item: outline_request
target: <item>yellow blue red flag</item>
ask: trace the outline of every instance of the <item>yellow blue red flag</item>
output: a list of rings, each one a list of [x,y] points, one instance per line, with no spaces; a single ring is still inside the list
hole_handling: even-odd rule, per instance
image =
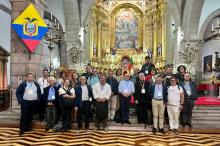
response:
[[[30,4],[21,14],[18,18],[16,18],[12,24],[12,27],[21,39],[25,44],[30,52],[33,53],[45,34],[47,33],[48,29],[48,28],[45,22],[41,17],[36,9],[33,4]]]

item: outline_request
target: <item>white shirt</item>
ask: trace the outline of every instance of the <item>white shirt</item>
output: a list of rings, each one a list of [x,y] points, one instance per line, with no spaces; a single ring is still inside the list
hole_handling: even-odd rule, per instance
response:
[[[41,93],[42,95],[44,91],[43,90],[44,88],[49,86],[49,82],[48,84],[47,79],[45,79],[42,77],[38,79],[38,83],[40,87],[41,91]]]
[[[167,104],[170,105],[180,105],[180,97],[181,99],[180,93],[183,93],[183,90],[181,86],[180,85],[178,90],[178,85],[174,86],[169,86],[168,88],[168,92],[167,90],[168,94],[168,98],[167,96],[168,100]]]
[[[189,82],[185,82],[184,87],[189,97],[190,95],[191,97],[191,90]]]
[[[62,88],[64,88],[67,90],[69,90],[65,88],[66,87],[62,87],[59,89],[59,95],[64,94],[67,92]],[[71,88],[70,92],[73,96],[75,93],[75,92],[74,88]]]
[[[99,82],[95,84],[92,89],[93,89],[93,93],[94,99],[101,98],[106,98],[108,100],[110,98],[111,94],[111,86],[110,85],[106,83],[102,86],[100,83],[101,82]]]
[[[82,91],[82,101],[86,101],[89,100],[88,89],[86,85],[82,86],[81,85]]]

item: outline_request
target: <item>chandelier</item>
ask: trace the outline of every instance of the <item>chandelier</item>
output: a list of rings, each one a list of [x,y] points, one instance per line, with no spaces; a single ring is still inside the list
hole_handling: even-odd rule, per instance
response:
[[[64,39],[64,33],[66,32],[62,31],[60,24],[56,18],[51,14],[53,13],[50,13],[50,19],[49,17],[47,25],[49,30],[44,37],[45,42],[46,40],[45,44],[48,44],[49,54],[49,70],[51,74],[53,69],[52,58],[52,51],[55,47],[56,43],[58,45],[60,41],[63,41]]]
[[[80,46],[74,43],[73,45],[72,43],[72,47],[69,51],[70,56],[73,63],[76,63],[78,58],[79,58],[80,54],[82,51],[80,48]]]
[[[178,51],[180,58],[180,59],[182,63],[191,64],[193,60],[194,60],[196,55],[198,52],[198,48],[196,47],[190,47],[192,46],[188,43],[187,42],[186,48],[185,48],[179,52]]]

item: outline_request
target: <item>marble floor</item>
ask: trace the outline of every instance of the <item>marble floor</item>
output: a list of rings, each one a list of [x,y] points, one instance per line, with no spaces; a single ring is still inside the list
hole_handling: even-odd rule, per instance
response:
[[[25,146],[32,145],[39,146],[37,145],[44,146],[61,146],[65,145],[86,146],[144,146],[220,146],[220,134],[203,134],[181,133],[180,131],[179,135],[169,134],[159,134],[154,135],[150,132],[132,131],[117,131],[117,130],[105,132],[106,131],[83,131],[85,130],[80,131],[72,130],[69,132],[60,132],[56,133],[50,132],[45,132],[44,129],[35,129],[32,131],[27,133],[20,137],[18,134],[19,130],[18,128],[14,128],[0,127],[0,146]]]

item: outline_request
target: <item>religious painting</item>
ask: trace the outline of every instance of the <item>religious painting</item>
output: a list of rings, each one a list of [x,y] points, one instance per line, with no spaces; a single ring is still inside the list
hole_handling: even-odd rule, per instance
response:
[[[203,71],[206,72],[212,72],[212,55],[208,55],[210,56],[205,56],[204,59],[204,64],[203,67],[204,65],[203,69],[204,67]]]
[[[130,63],[130,58],[127,56],[123,56],[121,60],[121,69],[124,70],[128,70]]]
[[[129,49],[133,48],[133,49],[138,47],[138,20],[132,12],[128,10],[124,10],[126,11],[122,11],[116,18],[115,25],[115,44],[116,48],[123,49]]]

